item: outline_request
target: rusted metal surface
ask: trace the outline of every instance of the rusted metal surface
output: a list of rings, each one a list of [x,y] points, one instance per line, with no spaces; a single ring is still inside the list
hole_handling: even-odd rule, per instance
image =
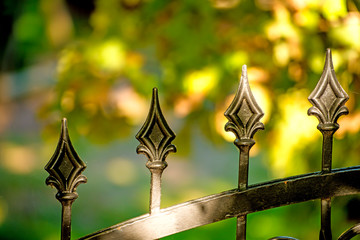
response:
[[[56,197],[62,205],[61,235],[61,240],[69,240],[71,236],[71,207],[73,202],[77,199],[78,195],[75,188],[81,183],[86,183],[87,179],[82,173],[86,167],[85,163],[80,158],[72,146],[69,136],[67,126],[67,119],[62,120],[61,132],[58,144],[54,154],[44,169],[51,175],[46,180],[46,184],[56,188],[58,190]]]
[[[257,130],[264,129],[264,125],[260,121],[263,113],[251,92],[247,77],[246,66],[243,68],[238,90],[233,101],[225,113],[228,122],[225,127],[226,131],[232,131],[236,137],[234,143],[239,150],[239,165],[238,188],[186,202],[161,210],[161,176],[163,171],[167,166],[165,159],[170,152],[176,152],[176,147],[170,143],[174,140],[175,135],[168,125],[161,111],[156,87],[154,89],[149,114],[144,124],[136,136],[140,143],[136,151],[145,155],[148,160],[146,164],[151,173],[149,213],[104,229],[81,238],[82,240],[99,239],[103,240],[118,239],[157,239],[197,227],[235,217],[237,221],[236,240],[246,240],[246,216],[252,213],[291,204],[320,199],[321,203],[321,226],[319,240],[332,240],[331,225],[331,198],[339,196],[360,194],[360,166],[332,170],[332,155],[333,135],[339,127],[337,121],[340,116],[349,112],[344,104],[349,98],[336,78],[332,62],[330,49],[327,49],[324,70],[318,83],[308,99],[314,105],[309,109],[308,114],[316,116],[319,121],[318,128],[323,136],[321,171],[267,182],[248,186],[249,151],[255,143],[253,136]],[[45,168],[50,174],[46,183],[57,188],[58,192],[56,196],[63,206],[62,229],[62,240],[70,240],[70,232],[71,204],[77,198],[76,187],[79,183],[86,182],[86,177],[80,174],[87,167],[80,159],[71,145],[66,126],[66,120],[63,120],[59,143],[54,155]],[[338,240],[348,240],[360,234],[360,223],[341,234]],[[296,238],[281,236],[272,238],[269,240],[296,240]]]

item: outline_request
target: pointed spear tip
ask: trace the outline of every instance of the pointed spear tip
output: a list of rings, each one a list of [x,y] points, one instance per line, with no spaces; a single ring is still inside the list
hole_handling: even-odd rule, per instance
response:
[[[242,75],[245,76],[247,75],[247,66],[245,63],[242,67]]]
[[[153,89],[152,95],[152,99],[153,103],[158,104],[159,100],[158,99],[158,90],[155,86]]]
[[[247,65],[244,64],[242,67],[242,72],[240,81],[241,80],[242,80],[246,83],[248,83],[248,79],[246,78],[248,78],[247,73]]]
[[[64,138],[66,138],[68,134],[67,120],[64,116],[64,118],[62,118],[61,130],[61,134],[62,138],[66,139]]]
[[[334,69],[332,59],[332,53],[330,48],[327,48],[326,50],[326,54],[325,63],[324,70],[328,64],[330,68],[333,69]]]
[[[66,130],[67,128],[67,120],[64,116],[64,118],[62,118],[61,125],[63,130]]]
[[[332,59],[332,53],[330,48],[327,48],[326,51],[326,59],[330,59],[328,58]]]
[[[153,89],[153,91],[152,95],[155,100],[158,101],[158,90],[155,86]]]

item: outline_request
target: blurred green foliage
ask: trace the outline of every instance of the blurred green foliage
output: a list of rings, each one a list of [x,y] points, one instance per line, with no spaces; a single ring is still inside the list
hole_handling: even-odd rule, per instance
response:
[[[0,174],[2,185],[0,193],[0,234],[2,239],[58,239],[59,219],[60,210],[54,206],[55,200],[42,185],[47,175],[42,169],[50,156],[59,133],[59,119],[68,117],[71,137],[82,158],[89,162],[86,174],[90,180],[89,184],[79,187],[80,197],[74,205],[73,236],[77,237],[146,212],[148,174],[141,161],[128,161],[135,157],[129,153],[129,146],[137,146],[132,137],[146,118],[152,87],[159,87],[162,108],[169,123],[178,135],[175,141],[179,152],[164,174],[164,206],[236,187],[236,172],[230,174],[231,166],[236,169],[237,153],[231,143],[232,137],[224,132],[223,127],[226,122],[223,113],[230,102],[236,89],[242,65],[247,63],[250,85],[264,113],[265,132],[257,133],[250,166],[250,183],[320,170],[321,137],[316,128],[316,118],[305,116],[310,105],[306,99],[320,77],[324,62],[325,48],[332,48],[334,67],[340,82],[351,98],[347,104],[351,114],[338,120],[341,127],[336,135],[334,151],[334,168],[359,164],[360,97],[360,17],[358,0],[285,0],[264,0],[246,1],[242,0],[174,1],[152,0],[99,0],[95,1],[35,0],[19,2],[4,0],[2,4],[1,18],[8,21],[3,26],[1,57],[3,73],[13,72],[56,59],[55,86],[46,90],[46,98],[36,110],[42,126],[43,138],[16,135],[11,132],[11,120],[0,126],[3,133]],[[311,202],[249,215],[248,239],[262,239],[285,234],[303,239],[313,239],[317,237],[319,226],[319,202]],[[183,233],[165,239],[234,239],[236,222],[232,219]],[[353,223],[346,220],[346,207],[351,198],[340,198],[334,201],[333,222],[336,237]],[[2,85],[1,109],[8,109],[8,104],[23,101],[4,97],[11,87]],[[184,183],[179,185],[176,172],[169,172],[172,163],[177,166]],[[189,166],[204,172],[190,172]],[[19,84],[26,84],[20,78]]]

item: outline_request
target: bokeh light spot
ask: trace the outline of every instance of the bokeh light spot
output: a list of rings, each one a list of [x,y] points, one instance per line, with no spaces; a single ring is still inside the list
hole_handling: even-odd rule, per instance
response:
[[[218,82],[219,74],[217,69],[213,67],[208,67],[202,70],[192,72],[187,75],[184,80],[184,86],[185,88],[189,94],[200,94],[205,95],[216,86],[217,82]]]
[[[120,86],[112,91],[110,94],[110,100],[112,104],[116,106],[118,116],[124,116],[128,118],[132,123],[137,124],[143,121],[146,116],[148,105],[146,100],[142,97],[130,86]]]
[[[120,186],[124,186],[129,185],[135,182],[137,178],[137,174],[136,169],[134,165],[131,160],[120,158],[116,158],[111,160],[107,163],[106,170],[106,176],[108,180],[112,183]]]
[[[302,90],[290,91],[278,97],[279,113],[279,118],[274,129],[274,134],[272,138],[273,145],[277,147],[271,148],[270,162],[272,166],[273,174],[277,177],[284,177],[290,174],[298,174],[307,170],[306,168],[307,164],[304,159],[298,157],[302,155],[296,154],[296,150],[302,150],[304,147],[304,143],[311,144],[320,135],[314,133],[317,125],[317,119],[314,117],[307,116],[307,110],[311,106],[307,100],[307,96],[309,95],[308,91]]]
[[[329,20],[335,20],[339,18],[340,17],[344,17],[347,13],[346,0],[326,0],[324,4],[323,5],[323,12],[325,17]]]
[[[103,69],[109,71],[121,71],[125,64],[126,54],[125,47],[121,41],[115,39],[111,39],[104,42],[88,50],[89,52],[89,59],[95,63],[96,63]]]
[[[25,146],[21,146],[10,144],[3,144],[2,149],[2,153],[1,151],[2,158],[1,162],[4,168],[5,168],[9,171],[16,174],[28,174],[32,172],[35,168],[36,166],[36,155],[34,151],[31,147]]]

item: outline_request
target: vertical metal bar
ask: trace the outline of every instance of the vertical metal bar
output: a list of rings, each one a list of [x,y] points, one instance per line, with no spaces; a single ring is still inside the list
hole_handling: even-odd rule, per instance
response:
[[[319,121],[318,127],[317,127],[323,136],[322,155],[322,173],[327,173],[331,172],[332,164],[332,155],[333,135],[339,127],[337,120],[341,115],[348,114],[348,110],[344,104],[349,98],[346,92],[344,91],[336,77],[332,61],[331,50],[327,49],[326,54],[326,58],[323,72],[320,79],[312,93],[310,95],[308,99],[313,105],[308,111],[308,115],[313,115],[317,117]],[[321,240],[332,240],[331,223],[331,198],[323,198],[321,201],[321,228],[319,238]]]
[[[238,189],[241,191],[246,190],[248,187],[248,182],[249,160],[249,153],[251,148],[255,143],[256,142],[251,139],[249,140],[242,140],[238,141],[234,144],[239,148],[239,163],[238,184]],[[239,240],[245,240],[246,238],[246,233],[247,215],[242,215],[237,217],[237,226],[236,239]]]
[[[322,155],[322,172],[327,173],[331,172],[332,164],[332,153],[333,139],[333,135],[338,128],[338,126],[334,124],[335,125],[327,126],[319,125],[318,128],[321,132],[323,136]],[[332,240],[331,221],[331,198],[325,198],[321,200],[321,226],[320,235],[319,239],[324,240]]]
[[[323,136],[322,155],[322,171],[323,173],[327,173],[331,172],[332,164],[332,159],[333,139],[333,135],[338,128],[338,126],[334,125],[329,129],[319,126],[318,128],[321,132]]]
[[[247,215],[242,215],[237,217],[237,227],[236,236],[236,240],[246,240],[246,231],[247,219]]]
[[[330,240],[332,239],[331,222],[331,198],[327,198],[325,199],[321,199],[321,227],[319,240]]]
[[[164,170],[154,169],[150,169],[151,173],[151,181],[150,194],[150,198],[149,213],[151,214],[155,214],[159,212],[160,212],[161,202],[161,179],[162,171]]]
[[[229,120],[225,126],[225,131],[232,131],[236,136],[234,143],[239,150],[238,188],[240,192],[247,189],[248,185],[249,157],[249,152],[251,148],[256,142],[252,139],[256,131],[260,129],[264,129],[264,125],[258,120],[263,116],[263,112],[257,104],[254,97],[251,92],[247,77],[247,70],[246,65],[243,65],[239,87],[234,99],[224,114],[228,120]],[[246,233],[247,215],[241,215],[237,217],[237,223],[236,240],[246,240]]]
[[[251,147],[255,144],[255,140],[240,140],[235,143],[236,145],[239,149],[239,165],[238,184],[238,189],[241,191],[246,190],[248,186],[248,180],[249,160],[249,154]]]
[[[73,201],[69,200],[60,202],[62,203],[62,210],[61,235],[61,240],[70,240],[71,238],[71,206]]]

